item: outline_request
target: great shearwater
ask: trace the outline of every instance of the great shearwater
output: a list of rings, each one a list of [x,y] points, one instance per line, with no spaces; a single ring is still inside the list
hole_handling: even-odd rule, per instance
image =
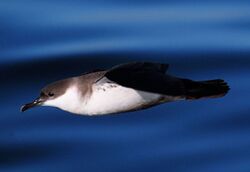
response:
[[[204,81],[194,81],[189,79],[181,78],[165,74],[168,68],[168,64],[145,62],[133,62],[115,66],[107,70],[101,70],[87,73],[80,76],[73,77],[57,81],[46,86],[41,91],[39,97],[32,102],[21,107],[21,112],[36,106],[52,106],[75,114],[86,115],[100,115],[132,111],[140,110],[164,103],[179,100],[193,100],[203,98],[209,98],[222,97],[229,91],[229,87],[225,81],[221,79],[208,80]]]

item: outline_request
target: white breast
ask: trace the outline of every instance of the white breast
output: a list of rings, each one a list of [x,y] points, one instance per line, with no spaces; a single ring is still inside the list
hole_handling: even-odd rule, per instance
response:
[[[82,113],[85,114],[93,115],[100,114],[106,114],[120,112],[131,110],[154,101],[158,100],[162,96],[158,94],[143,92],[144,91],[139,91],[129,88],[124,87],[113,83],[104,83],[106,84],[98,85],[93,85],[93,91],[91,96],[87,102],[82,109]]]

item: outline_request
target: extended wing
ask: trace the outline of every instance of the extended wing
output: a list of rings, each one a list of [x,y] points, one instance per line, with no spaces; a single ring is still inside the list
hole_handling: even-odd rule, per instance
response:
[[[104,76],[110,80],[120,85],[131,88],[143,91],[162,94],[166,95],[177,96],[181,96],[185,94],[185,89],[183,84],[181,80],[175,77],[169,76],[171,75],[166,75],[165,73],[168,68],[168,64],[153,63],[145,62],[132,62],[134,63],[130,63],[119,65],[114,67],[109,70],[108,69],[104,75]]]

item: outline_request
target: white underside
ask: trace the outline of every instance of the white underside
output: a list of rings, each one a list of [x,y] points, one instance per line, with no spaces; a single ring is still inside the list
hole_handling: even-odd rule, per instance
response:
[[[85,106],[82,110],[82,113],[86,113],[90,115],[103,114],[107,114],[111,113],[122,112],[138,108],[139,107],[147,104],[157,100],[162,96],[158,94],[149,93],[132,89],[117,85],[114,87],[110,88],[108,84],[104,84],[101,88],[97,86],[95,87],[94,85],[92,95]]]
[[[78,114],[87,115],[98,115],[114,113],[122,112],[131,110],[139,108],[142,106],[153,103],[157,104],[158,100],[163,97],[163,95],[136,90],[118,85],[113,83],[105,83],[93,85],[92,89],[92,94],[86,97],[82,97],[77,87],[71,87],[66,91],[64,95],[61,96],[56,99],[45,102],[44,105],[57,107],[66,111]],[[168,96],[164,96],[164,101],[173,101],[181,98],[179,98]]]

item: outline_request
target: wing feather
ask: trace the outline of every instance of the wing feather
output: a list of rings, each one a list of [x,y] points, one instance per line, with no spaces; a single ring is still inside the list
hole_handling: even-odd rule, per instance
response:
[[[145,62],[132,62],[134,63],[129,63],[116,66],[107,71],[104,75],[106,77],[110,80],[119,84],[126,87],[137,89],[137,90],[161,94],[175,96],[180,96],[185,95],[185,89],[182,81],[178,78],[165,74],[165,73],[168,68],[168,64],[153,63]]]

